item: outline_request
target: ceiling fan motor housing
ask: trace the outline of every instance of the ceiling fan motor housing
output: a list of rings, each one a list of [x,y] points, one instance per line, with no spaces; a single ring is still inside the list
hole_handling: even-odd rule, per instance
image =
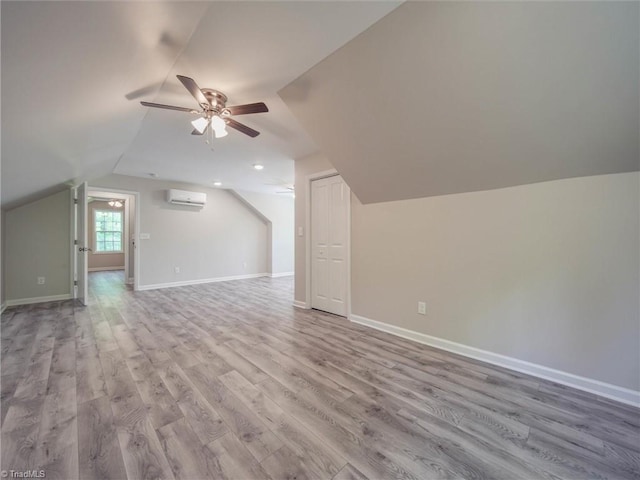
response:
[[[203,88],[201,90],[214,112],[220,114],[225,107],[227,100],[227,96],[221,92],[213,89]]]

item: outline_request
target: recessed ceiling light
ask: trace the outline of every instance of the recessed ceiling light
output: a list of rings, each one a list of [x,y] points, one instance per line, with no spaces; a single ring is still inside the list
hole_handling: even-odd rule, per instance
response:
[[[264,167],[263,165],[259,164],[255,164],[253,165],[254,169],[258,170],[262,170]]]
[[[215,186],[220,186],[223,184],[219,181],[216,181],[212,184]]]

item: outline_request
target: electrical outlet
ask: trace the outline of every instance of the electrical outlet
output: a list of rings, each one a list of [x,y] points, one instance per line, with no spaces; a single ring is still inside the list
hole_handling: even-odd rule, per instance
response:
[[[45,283],[45,277],[37,277],[37,284],[40,285],[44,285]]]
[[[180,267],[174,267],[174,271],[176,274],[180,273]]]
[[[426,315],[426,303],[424,302],[418,302],[418,314],[425,315]]]

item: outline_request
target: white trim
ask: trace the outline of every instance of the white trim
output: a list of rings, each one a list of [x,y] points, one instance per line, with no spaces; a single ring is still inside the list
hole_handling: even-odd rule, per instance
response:
[[[457,354],[496,365],[582,390],[640,408],[640,391],[637,391],[581,376],[499,354],[417,332],[352,314],[349,319],[353,322],[404,338]]]
[[[282,272],[278,273],[272,273],[268,275],[272,278],[276,278],[289,276],[293,276],[294,274],[294,272]]]
[[[347,238],[347,257],[346,255],[347,264],[346,275],[347,273],[346,283],[347,287],[346,308],[346,314],[347,320],[351,315],[352,311],[351,294],[351,241],[351,199],[352,195],[350,187],[346,183],[343,178],[342,180],[347,188],[348,194],[347,205],[347,230],[346,234]]]
[[[21,299],[9,300],[6,301],[6,306],[14,306],[31,304],[48,302],[64,300],[72,299],[74,295],[70,294],[63,294],[61,295],[56,295],[37,297],[25,298]]]
[[[78,208],[78,203],[79,199],[78,194],[78,189],[81,184],[71,187],[71,253],[70,263],[71,271],[71,276],[70,291],[73,299],[78,299],[79,285],[79,280],[78,276],[79,270],[79,263],[78,259],[79,253],[77,249],[80,248],[78,236],[78,225],[79,221]],[[88,261],[86,261],[85,265],[88,269]]]
[[[77,280],[77,254],[76,250],[77,246],[75,243],[77,237],[76,234],[77,220],[75,198],[76,200],[76,187],[70,187],[70,256],[69,260],[70,270],[70,290],[74,299],[77,295],[77,287],[75,284],[75,280]]]
[[[6,302],[3,302],[0,306],[0,314],[4,312],[7,307],[7,306]]]
[[[77,281],[75,284],[78,288],[73,293],[74,298],[83,305],[88,305],[89,292],[88,277],[88,252],[89,248],[88,237],[89,220],[88,201],[88,189],[87,182],[83,181],[76,189],[77,196],[76,211],[76,237],[78,241],[78,247],[83,248],[84,252],[78,252],[76,259],[83,259],[78,263],[77,270]],[[78,229],[78,225],[82,225],[82,230],[83,236],[81,237]],[[83,297],[78,296],[81,289],[83,293]],[[80,188],[83,194],[80,198]],[[80,274],[80,267],[82,267],[82,274]]]
[[[126,284],[133,284],[134,280],[134,278],[133,277],[129,277],[126,282]]]
[[[89,272],[102,271],[120,270],[124,270],[126,266],[122,265],[124,266],[115,266],[108,267],[110,266],[104,267],[89,267],[88,270]]]
[[[131,244],[131,235],[129,231],[130,221],[130,208],[131,196],[129,196],[124,203],[123,247],[124,249],[124,262],[125,278],[128,278],[130,275],[129,268],[130,270],[130,263],[129,259]]]
[[[137,289],[141,291],[168,288],[201,284],[227,281],[248,279],[262,277],[268,277],[269,273],[258,273],[256,274],[239,275],[233,276],[221,277],[202,279],[190,280],[177,282],[173,282],[145,285],[140,285]]]
[[[297,300],[294,300],[293,303],[293,307],[303,309],[310,309],[310,307],[309,303]]]

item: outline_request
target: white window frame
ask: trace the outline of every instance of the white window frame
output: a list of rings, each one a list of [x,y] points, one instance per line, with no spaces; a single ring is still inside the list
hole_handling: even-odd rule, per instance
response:
[[[124,225],[125,217],[124,213],[122,209],[98,208],[94,208],[92,216],[92,225],[94,240],[93,250],[92,254],[98,255],[113,254],[124,254]],[[121,214],[121,222],[122,228],[120,232],[121,238],[120,245],[121,243],[121,249],[118,251],[98,251],[98,244],[96,224],[96,211],[106,212],[113,213],[113,212]],[[118,232],[113,231],[114,234]]]

